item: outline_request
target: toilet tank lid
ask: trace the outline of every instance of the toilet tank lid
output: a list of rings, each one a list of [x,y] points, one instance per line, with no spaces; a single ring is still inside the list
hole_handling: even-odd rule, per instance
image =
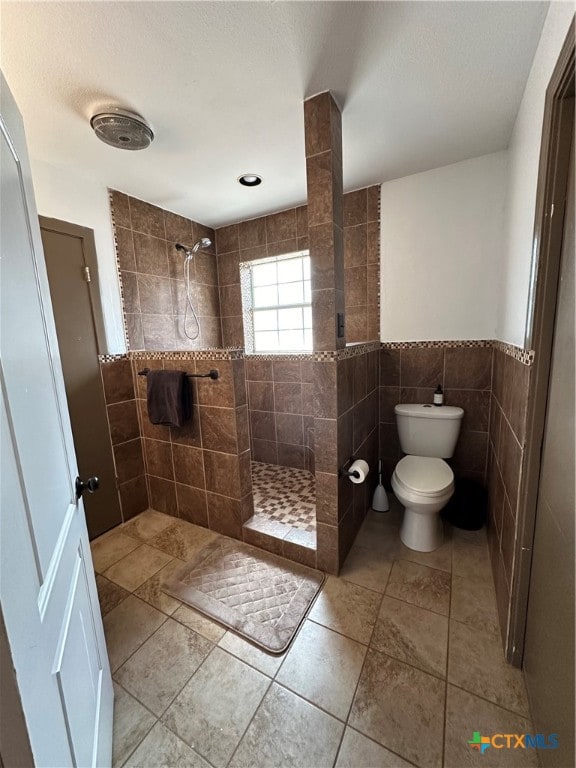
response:
[[[421,418],[446,419],[458,420],[462,419],[464,412],[462,408],[455,406],[435,406],[431,404],[399,404],[395,406],[395,412],[397,415]]]

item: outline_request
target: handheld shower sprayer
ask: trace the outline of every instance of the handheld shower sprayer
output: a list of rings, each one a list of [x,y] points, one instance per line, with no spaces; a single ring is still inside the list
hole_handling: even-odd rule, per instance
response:
[[[190,248],[180,243],[175,244],[176,250],[183,253],[185,257],[184,262],[184,279],[185,283],[186,299],[184,319],[184,331],[186,336],[191,340],[196,340],[200,333],[199,321],[194,308],[191,295],[190,272],[190,264],[194,256],[199,250],[208,248],[213,244],[209,238],[205,237],[200,239]],[[193,336],[188,331],[187,327],[188,321],[188,313],[190,309],[195,321],[196,330]]]
[[[190,248],[186,246],[176,242],[175,249],[185,254],[186,259],[190,259],[201,249],[209,248],[212,244],[212,242],[209,238],[205,237],[200,239]]]

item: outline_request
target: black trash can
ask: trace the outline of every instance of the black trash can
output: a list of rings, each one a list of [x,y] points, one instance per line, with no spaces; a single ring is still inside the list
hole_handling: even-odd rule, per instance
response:
[[[455,527],[467,530],[480,530],[486,522],[488,497],[486,489],[478,481],[467,478],[455,478],[455,490],[451,499],[442,512],[442,517]]]

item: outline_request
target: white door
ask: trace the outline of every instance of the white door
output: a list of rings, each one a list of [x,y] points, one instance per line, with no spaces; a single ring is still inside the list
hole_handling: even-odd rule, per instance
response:
[[[1,606],[35,763],[40,768],[107,766],[111,760],[113,692],[82,501],[76,500],[75,483],[77,469],[27,155],[22,120],[3,77],[0,81],[1,199],[0,346],[1,452],[0,584]]]

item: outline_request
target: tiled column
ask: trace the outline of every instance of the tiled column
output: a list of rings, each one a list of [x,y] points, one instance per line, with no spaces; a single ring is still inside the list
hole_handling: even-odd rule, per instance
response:
[[[311,260],[312,282],[313,341],[314,351],[332,351],[345,347],[345,336],[337,337],[337,313],[344,313],[343,207],[342,156],[341,113],[331,94],[324,92],[305,101],[304,106],[306,160],[307,176],[309,249]]]

